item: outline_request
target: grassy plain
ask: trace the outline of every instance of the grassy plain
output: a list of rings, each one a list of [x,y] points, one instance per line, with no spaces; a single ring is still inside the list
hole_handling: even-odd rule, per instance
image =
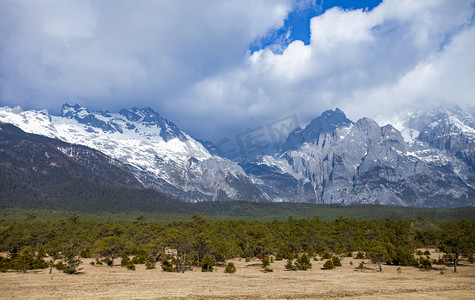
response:
[[[343,266],[332,270],[322,270],[323,261],[312,261],[313,267],[307,271],[284,271],[285,261],[276,261],[270,266],[275,272],[263,273],[256,258],[246,263],[244,259],[233,259],[237,269],[235,274],[226,274],[223,267],[216,267],[213,273],[203,273],[197,268],[183,273],[169,273],[161,271],[157,264],[157,269],[148,270],[142,265],[137,265],[137,271],[130,271],[122,267],[93,266],[89,264],[92,259],[84,259],[82,273],[75,275],[66,275],[54,269],[52,274],[48,274],[48,270],[30,271],[26,273],[12,272],[0,273],[0,294],[2,299],[336,299],[474,299],[475,291],[475,266],[464,261],[455,274],[449,266],[435,266],[435,269],[427,271],[419,268],[391,266],[383,266],[383,272],[379,272],[377,266],[368,261],[345,257],[342,261]],[[354,269],[361,261],[365,261],[366,268],[362,271]],[[440,254],[433,254],[434,259]]]

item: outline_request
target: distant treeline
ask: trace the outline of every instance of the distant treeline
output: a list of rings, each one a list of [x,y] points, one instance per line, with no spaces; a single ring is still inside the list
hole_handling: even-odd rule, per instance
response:
[[[66,215],[74,213],[94,215],[108,213],[122,216],[114,220],[128,218],[131,214],[136,216],[142,214],[147,215],[148,219],[169,221],[180,219],[188,219],[193,213],[198,212],[212,219],[236,219],[270,221],[275,220],[285,220],[289,217],[311,219],[316,216],[325,221],[332,221],[341,216],[359,220],[404,220],[422,218],[429,221],[437,221],[446,222],[462,220],[475,221],[475,207],[455,208],[422,208],[374,205],[352,205],[348,206],[335,204],[328,205],[305,203],[282,203],[264,202],[258,203],[241,201],[219,202],[202,202],[194,203],[181,201],[151,189],[134,189],[118,186],[105,186],[93,180],[75,179],[65,182],[51,185],[37,184],[33,187],[29,178],[23,178],[19,181],[5,175],[0,177],[0,219],[12,220],[12,210],[42,210],[45,216],[53,214],[45,211],[51,210],[66,211]],[[10,210],[6,216],[1,211],[6,209]],[[153,214],[161,216],[156,219]]]
[[[206,202],[192,203],[175,200],[157,202],[149,209],[139,206],[130,204],[130,209],[125,209],[122,202],[116,206],[104,206],[104,204],[97,204],[98,210],[90,210],[89,206],[81,207],[80,203],[71,202],[67,208],[60,206],[55,207],[52,203],[47,209],[44,205],[33,206],[15,205],[0,206],[0,218],[9,222],[24,220],[28,214],[36,214],[40,220],[51,221],[64,219],[74,214],[79,215],[81,219],[100,222],[105,221],[119,221],[132,222],[138,215],[143,215],[151,222],[187,221],[196,212],[206,215],[210,220],[244,220],[248,221],[257,220],[265,222],[270,222],[274,220],[285,221],[291,216],[295,219],[305,219],[310,220],[317,217],[326,222],[333,221],[340,217],[350,218],[356,220],[377,220],[382,221],[387,220],[399,221],[422,218],[430,222],[475,221],[475,207],[449,208],[426,208],[374,205],[329,205],[302,203],[258,203],[238,201],[226,202]],[[144,199],[128,198],[139,202]],[[125,192],[122,196],[129,195]]]
[[[429,222],[423,219],[400,221],[359,221],[341,217],[331,222],[324,222],[317,217],[310,220],[289,218],[285,221],[262,222],[237,220],[211,221],[197,212],[189,221],[159,222],[151,222],[141,215],[133,222],[96,222],[84,220],[76,215],[64,220],[56,221],[40,221],[33,214],[21,222],[0,221],[0,250],[10,254],[7,258],[2,259],[3,268],[10,268],[14,262],[18,263],[16,269],[30,269],[26,265],[26,259],[20,260],[22,253],[29,253],[31,267],[33,257],[38,260],[48,254],[52,257],[59,257],[59,253],[69,253],[69,258],[74,251],[82,257],[96,257],[98,262],[107,258],[112,266],[115,258],[122,257],[126,264],[129,256],[134,256],[137,263],[147,262],[152,265],[159,261],[170,270],[184,270],[191,265],[200,265],[204,259],[222,262],[235,257],[272,257],[291,260],[303,253],[310,257],[317,255],[322,257],[335,255],[346,256],[359,251],[362,257],[371,258],[384,263],[399,265],[425,265],[438,262],[425,257],[425,262],[414,256],[416,249],[424,247],[438,248],[446,254],[445,259],[456,263],[460,257],[466,257],[472,260],[475,247],[475,223],[468,221],[446,222]],[[174,249],[173,257],[167,254],[167,249]]]

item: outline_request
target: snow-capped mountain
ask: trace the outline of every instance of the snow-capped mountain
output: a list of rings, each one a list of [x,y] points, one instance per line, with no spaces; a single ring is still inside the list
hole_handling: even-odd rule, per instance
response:
[[[374,203],[413,206],[475,206],[475,194],[473,176],[473,126],[469,122],[473,117],[462,120],[452,113],[439,114],[432,119],[424,115],[403,124],[415,124],[419,126],[405,127],[406,132],[421,132],[408,143],[397,129],[390,125],[380,126],[373,120],[366,118],[353,122],[348,119],[340,109],[325,112],[303,129],[297,128],[289,136],[284,146],[284,151],[273,155],[265,155],[252,164],[248,164],[243,167],[257,184],[275,200],[286,201],[290,198],[298,201],[320,203]]]
[[[0,107],[0,121],[13,124],[26,132],[39,134],[71,143],[83,145],[96,149],[127,165],[138,180],[146,187],[151,187],[180,198],[192,201],[217,200],[237,200],[260,201],[267,200],[268,196],[254,186],[240,166],[227,159],[211,155],[203,145],[182,131],[174,124],[166,120],[150,108],[139,109],[135,108],[121,110],[119,113],[101,112],[92,112],[77,104],[73,106],[65,104],[58,116],[50,115],[46,110],[38,111],[23,111],[18,107],[14,108]]]
[[[409,145],[411,154],[429,163],[443,165],[450,161],[461,178],[469,183],[473,187],[475,184],[475,107],[467,106],[463,108],[457,107],[452,107],[447,109],[435,108],[414,112],[402,112],[398,114],[391,120],[386,120],[386,123],[397,124],[395,127],[403,133],[415,133],[418,135],[412,137],[404,136]]]
[[[58,209],[92,212],[104,211],[144,210],[144,211],[160,209],[179,210],[180,206],[176,199],[152,189],[144,189],[143,185],[137,180],[128,167],[97,150],[85,146],[68,143],[40,135],[26,133],[14,125],[0,122],[0,208],[11,207]]]
[[[138,189],[141,185],[125,165],[96,150],[83,146],[70,144],[43,136],[26,133],[14,125],[0,122],[0,206],[5,207],[17,206],[24,207],[61,207],[65,204],[70,207],[79,206],[83,209],[87,209],[87,202],[94,201],[90,191],[82,191],[81,195],[88,195],[88,201],[77,201],[80,193],[71,193],[71,186],[78,186],[83,183],[89,186],[93,183],[98,183],[95,188],[116,189]],[[81,202],[78,206],[70,202]],[[105,202],[105,198],[100,201]]]
[[[475,114],[473,109],[465,109],[401,112],[388,122],[376,121],[365,117],[353,123],[340,109],[326,111],[304,128],[297,128],[292,131],[278,152],[260,156],[242,165],[217,155],[217,149],[212,143],[196,140],[165,119],[150,108],[121,110],[117,113],[103,112],[91,112],[82,106],[65,104],[58,116],[51,115],[46,111],[23,111],[19,108],[0,107],[0,122],[11,123],[25,131],[42,135],[70,143],[82,145],[98,150],[125,165],[143,187],[150,187],[178,198],[191,201],[228,200],[308,202],[312,203],[371,204],[375,203],[408,206],[447,207],[475,206]]]

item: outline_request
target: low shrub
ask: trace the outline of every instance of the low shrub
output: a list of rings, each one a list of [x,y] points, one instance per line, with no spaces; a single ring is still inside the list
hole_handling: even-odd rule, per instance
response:
[[[332,261],[335,267],[339,267],[343,265],[342,264],[339,257],[335,256],[333,256],[332,259]]]
[[[226,267],[224,272],[227,273],[234,273],[236,272],[236,268],[234,264],[235,263],[229,262]]]
[[[327,270],[334,269],[335,267],[335,266],[332,260],[328,260],[324,263],[323,268],[323,269]]]

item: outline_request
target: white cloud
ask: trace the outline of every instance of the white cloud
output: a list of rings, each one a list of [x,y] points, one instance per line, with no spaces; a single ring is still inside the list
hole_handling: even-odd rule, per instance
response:
[[[272,28],[281,26],[293,4],[290,0],[266,1],[211,1],[98,1],[48,0],[42,1],[6,0],[0,2],[0,102],[7,105],[17,104],[32,107],[43,105],[49,108],[56,108],[68,98],[76,98],[84,104],[104,108],[117,108],[131,104],[166,107],[172,104],[159,102],[174,100],[184,89],[205,77],[214,75],[228,68],[233,68],[240,64],[245,56],[249,43]]]
[[[444,50],[433,55],[422,61],[393,84],[359,91],[354,97],[354,102],[348,102],[347,109],[354,112],[358,115],[364,113],[367,108],[356,103],[356,99],[364,98],[368,106],[380,107],[372,114],[390,115],[395,111],[403,110],[408,107],[416,107],[428,104],[435,106],[441,106],[454,104],[463,105],[475,105],[475,87],[474,83],[475,73],[475,56],[472,52],[475,47],[475,27],[470,27],[460,33],[446,46]]]
[[[186,130],[200,137],[216,139],[295,113],[305,123],[326,109],[341,107],[353,120],[365,116],[373,117],[403,108],[412,103],[474,102],[475,58],[471,52],[475,45],[475,36],[473,27],[474,1],[428,0],[424,1],[398,0],[385,1],[371,11],[332,9],[312,20],[310,45],[294,40],[283,52],[273,53],[274,46],[252,53],[248,51],[249,44],[281,26],[292,8],[310,4],[306,1],[277,0],[259,1],[112,1],[52,1],[5,0],[0,2],[0,104],[56,109],[65,101],[77,99],[85,105],[99,109],[116,109],[126,106],[151,106]]]
[[[252,118],[258,121],[248,121],[242,128],[260,125],[291,113],[297,113],[303,122],[309,121],[324,110],[339,107],[355,120],[364,116],[375,117],[405,108],[411,103],[475,103],[475,57],[472,53],[475,41],[471,19],[474,13],[473,1],[393,1],[384,2],[372,11],[332,9],[311,20],[311,44],[305,45],[299,41],[292,42],[282,54],[266,49],[250,54],[246,65],[204,80],[189,91],[188,98],[201,99],[200,105],[208,108],[219,102],[221,121],[235,124]]]

